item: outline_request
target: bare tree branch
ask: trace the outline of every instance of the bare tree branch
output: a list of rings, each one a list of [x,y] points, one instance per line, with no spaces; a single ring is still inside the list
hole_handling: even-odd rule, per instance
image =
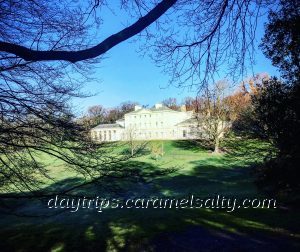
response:
[[[27,61],[38,61],[61,60],[68,61],[73,63],[84,60],[94,58],[103,54],[109,50],[113,47],[139,33],[147,27],[154,22],[170,8],[175,4],[177,0],[164,0],[156,5],[150,12],[133,24],[117,33],[112,35],[97,45],[93,47],[84,50],[74,51],[43,51],[33,50],[17,44],[1,41],[0,44],[0,51],[11,53]]]

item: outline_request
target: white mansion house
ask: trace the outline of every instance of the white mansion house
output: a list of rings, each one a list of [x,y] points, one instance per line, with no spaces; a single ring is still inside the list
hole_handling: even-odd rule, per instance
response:
[[[197,138],[196,131],[194,130],[198,123],[193,118],[193,111],[185,111],[185,107],[181,107],[181,111],[176,111],[160,104],[155,104],[154,108],[147,109],[140,106],[135,106],[135,110],[129,113],[125,114],[123,119],[117,121],[113,124],[101,124],[91,129],[91,136],[94,141],[116,141],[139,140],[171,139],[192,139]]]

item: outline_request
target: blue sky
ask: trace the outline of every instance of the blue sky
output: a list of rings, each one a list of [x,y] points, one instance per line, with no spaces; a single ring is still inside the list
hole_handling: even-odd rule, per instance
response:
[[[128,40],[112,48],[105,56],[106,58],[98,64],[94,76],[99,80],[84,84],[83,91],[96,93],[94,96],[78,100],[77,98],[73,103],[77,108],[78,113],[83,112],[90,106],[100,104],[106,107],[113,107],[125,101],[134,101],[138,102],[142,105],[152,105],[166,98],[173,97],[180,101],[187,96],[194,96],[196,93],[188,90],[179,89],[173,86],[168,86],[169,76],[162,73],[162,69],[158,68],[147,56],[143,57],[136,51],[139,49],[137,44],[132,42],[132,40]],[[109,20],[108,22],[104,22],[104,26],[101,30],[100,40],[118,31],[124,26],[125,21],[123,16],[116,16],[106,11],[103,17],[105,21]],[[270,61],[258,50],[256,56],[256,64],[253,68],[255,73],[267,72],[271,75],[277,74],[276,69],[272,66]],[[258,42],[263,34],[263,25],[264,21],[258,24],[257,35]]]

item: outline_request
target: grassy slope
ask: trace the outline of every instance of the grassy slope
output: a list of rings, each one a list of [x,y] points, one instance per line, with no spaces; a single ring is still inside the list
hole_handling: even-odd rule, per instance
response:
[[[144,246],[151,246],[152,238],[159,234],[183,230],[195,225],[204,227],[210,230],[217,230],[227,235],[232,234],[242,237],[250,237],[259,235],[271,237],[280,237],[295,242],[299,232],[299,215],[295,212],[285,212],[280,210],[258,209],[247,209],[229,213],[220,210],[196,209],[146,209],[130,209],[126,210],[116,209],[108,209],[99,214],[94,210],[82,210],[76,213],[65,213],[45,218],[29,218],[10,216],[0,216],[1,236],[2,249],[22,249],[26,251],[42,250],[65,251],[83,250],[92,252],[96,249],[117,250],[124,248],[138,250]],[[113,195],[112,190],[118,186],[118,190],[124,197],[147,196],[185,196],[191,193],[203,197],[216,194],[229,195],[240,197],[263,196],[257,189],[254,183],[254,176],[251,170],[251,165],[256,162],[260,162],[266,153],[267,146],[254,140],[240,141],[238,142],[228,143],[230,154],[212,154],[196,144],[182,141],[173,142],[169,141],[164,142],[164,156],[155,161],[150,155],[133,159],[126,165],[141,169],[147,183],[135,183],[129,180],[115,181],[103,181],[99,185],[86,189],[86,192],[92,192],[98,195]],[[77,182],[78,178],[70,178],[70,172],[66,171],[62,163],[47,157],[40,157],[48,163],[53,176],[63,181],[49,185],[52,189]],[[20,208],[30,213],[48,213],[43,204],[35,201],[18,202]],[[162,171],[173,166],[177,171],[159,176],[152,176],[157,171]]]

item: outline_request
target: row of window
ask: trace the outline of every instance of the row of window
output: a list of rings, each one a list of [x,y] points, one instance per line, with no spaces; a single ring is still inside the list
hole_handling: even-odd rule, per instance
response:
[[[135,114],[134,118],[137,119],[135,118],[140,118],[141,120],[142,117],[147,118],[147,117],[151,118],[151,114],[147,114],[149,115],[145,114],[143,115],[136,116]]]
[[[153,115],[149,114],[143,114],[141,115],[136,115],[132,116],[132,118],[137,119],[152,118],[152,116]],[[156,117],[157,118],[162,116],[164,114],[155,114],[153,117]]]
[[[95,131],[92,133],[92,137],[94,140],[105,141],[117,140],[116,137],[116,130],[106,130],[104,131]],[[166,133],[162,132],[138,132],[140,133],[135,133],[134,132],[133,137],[140,138],[145,138],[145,139],[154,137],[159,138],[163,138],[163,137],[168,135],[166,131]],[[182,137],[187,137],[187,133],[186,130],[183,130],[182,133]],[[169,136],[175,136],[175,132],[174,130],[171,132],[169,132]]]
[[[130,123],[129,126],[132,127],[134,126],[135,128],[139,126],[140,128],[143,127],[145,128],[150,127],[148,128],[152,127],[152,123],[151,122],[147,123],[146,122],[144,123]],[[160,122],[156,122],[153,126],[160,127],[158,126],[163,127],[164,125],[164,123],[162,122],[158,123]]]
[[[140,132],[138,133],[134,133],[133,136],[135,137],[139,137],[150,138],[155,137],[159,138],[159,137],[163,138],[163,137],[168,135],[168,132],[143,132],[145,133]],[[182,133],[182,137],[187,137],[187,133],[186,130],[183,130]],[[171,136],[175,137],[175,130],[171,131],[173,132],[169,132],[169,136]]]

